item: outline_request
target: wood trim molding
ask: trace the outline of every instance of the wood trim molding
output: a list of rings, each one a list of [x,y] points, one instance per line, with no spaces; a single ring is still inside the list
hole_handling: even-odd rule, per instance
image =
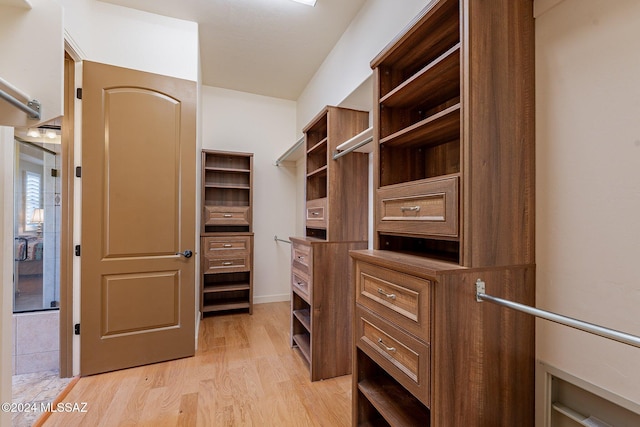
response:
[[[73,249],[73,241],[74,165],[73,147],[74,143],[74,112],[75,90],[75,62],[67,52],[65,56],[64,89],[64,113],[62,131],[62,202],[62,215],[60,239],[60,377],[69,377],[73,376]]]

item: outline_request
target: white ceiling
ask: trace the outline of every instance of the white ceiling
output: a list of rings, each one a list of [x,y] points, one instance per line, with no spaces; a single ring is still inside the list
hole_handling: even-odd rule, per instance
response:
[[[105,2],[199,23],[199,29],[202,81],[204,85],[219,87],[292,100],[297,100],[302,91],[362,6],[367,0],[318,0],[315,8],[288,0],[100,0]]]

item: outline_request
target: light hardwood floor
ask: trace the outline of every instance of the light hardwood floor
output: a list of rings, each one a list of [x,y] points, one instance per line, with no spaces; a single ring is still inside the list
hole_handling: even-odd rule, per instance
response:
[[[199,346],[195,357],[81,378],[62,402],[87,403],[87,413],[54,413],[45,421],[45,426],[249,426],[349,426],[351,422],[351,375],[310,383],[308,369],[298,351],[289,347],[289,302],[254,305],[253,315],[237,314],[204,318],[200,325]]]

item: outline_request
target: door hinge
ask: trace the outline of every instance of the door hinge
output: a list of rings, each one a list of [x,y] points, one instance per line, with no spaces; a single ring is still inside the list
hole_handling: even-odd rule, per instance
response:
[[[79,178],[80,178],[82,173],[81,170],[81,166],[77,166],[75,169],[75,176]]]
[[[75,254],[76,256],[80,256],[81,254],[81,245],[76,245],[75,248]]]
[[[51,176],[54,177],[58,177],[58,170],[54,168],[52,168],[51,171]]]
[[[82,99],[82,88],[77,88],[76,91],[76,95],[77,99]]]
[[[74,334],[76,335],[80,335],[80,324],[78,323],[74,325]]]

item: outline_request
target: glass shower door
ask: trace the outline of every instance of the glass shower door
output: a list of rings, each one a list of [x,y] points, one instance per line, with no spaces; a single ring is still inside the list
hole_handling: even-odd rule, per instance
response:
[[[60,203],[59,154],[59,145],[53,144],[42,145],[16,140],[16,156],[14,184],[14,313],[57,309],[59,305],[59,255]]]

